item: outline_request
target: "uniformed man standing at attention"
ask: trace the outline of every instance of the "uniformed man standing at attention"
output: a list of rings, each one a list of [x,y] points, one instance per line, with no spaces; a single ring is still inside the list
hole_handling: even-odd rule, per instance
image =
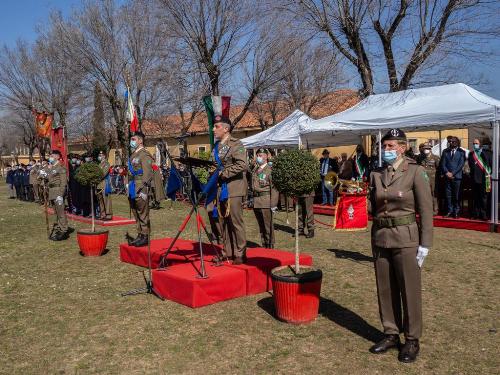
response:
[[[135,239],[129,239],[129,245],[138,247],[147,245],[150,231],[149,214],[149,190],[151,186],[153,177],[153,156],[144,148],[144,142],[145,136],[141,131],[133,133],[130,142],[132,153],[128,162],[128,175],[129,177],[128,190],[129,201],[132,212],[137,223],[137,230],[138,234]]]
[[[266,248],[274,248],[274,236],[273,215],[276,210],[279,196],[278,191],[273,186],[271,176],[272,168],[268,163],[268,150],[264,149],[259,149],[256,154],[256,164],[252,172],[251,176],[253,196],[253,208],[256,219],[258,223],[263,247]]]
[[[382,138],[384,166],[373,171],[370,176],[370,210],[373,217],[372,234],[372,249],[375,262],[375,270],[380,316],[384,330],[385,338],[371,347],[370,351],[376,354],[385,353],[388,349],[400,347],[400,333],[404,334],[405,342],[400,350],[398,358],[401,362],[414,362],[419,352],[419,341],[422,331],[421,272],[422,264],[432,244],[433,215],[432,198],[428,176],[424,168],[411,159],[404,156],[407,145],[405,133],[398,129],[392,129]],[[419,225],[416,220],[416,215],[420,216]]]
[[[428,176],[431,189],[431,193],[433,198],[433,214],[436,215],[438,214],[438,205],[436,187],[436,173],[439,167],[440,159],[439,157],[432,154],[432,146],[427,142],[421,145],[421,152],[416,159],[417,163],[423,166]]]
[[[103,178],[97,187],[97,197],[99,204],[100,219],[107,221],[112,220],[113,215],[112,212],[112,206],[111,195],[112,191],[110,177],[110,165],[107,159],[106,153],[104,151],[100,151],[98,157],[99,165],[103,173]]]
[[[67,182],[67,172],[62,162],[62,156],[59,150],[53,150],[49,158],[49,166],[47,171],[48,187],[48,199],[55,211],[57,220],[54,226],[50,239],[56,241],[64,240],[69,237],[68,224],[65,209],[64,198]]]
[[[246,262],[246,234],[243,219],[243,208],[242,206],[246,199],[248,185],[246,177],[246,173],[248,169],[247,154],[240,140],[231,136],[232,126],[230,120],[221,116],[216,116],[214,120],[214,135],[217,141],[212,152],[212,158],[216,163],[220,171],[219,176],[217,198],[217,209],[223,232],[224,253],[228,258],[233,259],[233,264],[241,264]]]

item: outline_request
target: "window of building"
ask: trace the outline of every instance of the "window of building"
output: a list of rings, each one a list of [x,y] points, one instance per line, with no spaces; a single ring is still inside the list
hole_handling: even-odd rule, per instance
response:
[[[198,148],[198,152],[199,154],[202,153],[206,152],[206,147],[204,146],[199,146]]]

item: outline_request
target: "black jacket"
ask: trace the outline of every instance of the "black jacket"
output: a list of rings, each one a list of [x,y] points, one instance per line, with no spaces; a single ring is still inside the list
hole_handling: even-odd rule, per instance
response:
[[[328,172],[332,171],[336,173],[339,173],[339,167],[338,163],[335,159],[329,158],[328,159],[329,164],[328,168]],[[322,168],[325,158],[320,158],[320,173],[322,172]]]
[[[473,155],[474,151],[470,151],[468,158],[468,162],[470,170],[470,174],[471,178],[474,183],[481,184],[485,182],[485,173],[481,169],[475,160]],[[482,159],[491,170],[492,162],[492,155],[491,151],[487,150],[482,150],[480,154]]]

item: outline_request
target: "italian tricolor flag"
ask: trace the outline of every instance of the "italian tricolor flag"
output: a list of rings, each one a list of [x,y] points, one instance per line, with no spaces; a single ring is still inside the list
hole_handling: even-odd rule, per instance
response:
[[[209,136],[211,149],[213,149],[214,145],[214,135],[213,131],[214,119],[217,115],[229,118],[230,104],[231,96],[205,96],[203,99],[207,115],[208,121]]]

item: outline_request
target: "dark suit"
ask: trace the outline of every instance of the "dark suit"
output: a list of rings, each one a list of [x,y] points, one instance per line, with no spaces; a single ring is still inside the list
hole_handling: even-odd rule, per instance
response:
[[[466,157],[464,150],[459,147],[455,149],[448,148],[443,151],[441,162],[441,172],[445,179],[446,193],[448,213],[454,214],[458,214],[460,210],[460,203],[459,199],[461,182],[463,174],[463,169]],[[445,175],[450,171],[454,177],[449,178]]]
[[[331,158],[320,158],[320,173],[322,181],[322,203],[324,204],[328,203],[333,204],[334,198],[333,191],[331,191],[326,188],[324,178],[327,173],[332,171],[338,174],[339,172],[339,168],[338,164],[336,160]]]
[[[470,174],[472,182],[473,204],[472,216],[483,219],[487,219],[488,206],[487,201],[488,195],[486,191],[486,173],[480,168],[473,155],[474,151],[471,151],[468,156],[468,162],[470,170]],[[479,155],[491,172],[492,158],[492,153],[488,150],[480,150]]]

